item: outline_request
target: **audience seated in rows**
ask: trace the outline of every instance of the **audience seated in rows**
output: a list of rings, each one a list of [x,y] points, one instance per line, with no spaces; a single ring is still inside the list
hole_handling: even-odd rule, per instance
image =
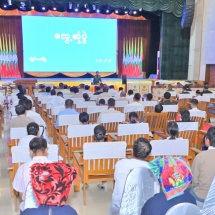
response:
[[[97,105],[101,106],[105,106],[105,100],[104,99],[100,99],[99,102],[99,104]]]
[[[122,91],[123,91],[123,87],[119,87],[119,91],[115,94],[115,99],[118,99],[119,98]]]
[[[183,108],[180,112],[181,116],[181,122],[191,122],[190,117],[190,112],[188,110],[184,109]]]
[[[109,100],[108,98],[108,109],[104,111],[101,112],[97,121],[98,125],[100,123],[101,119],[101,114],[109,114],[118,113],[122,113],[119,111],[115,110],[115,99],[114,98],[110,98]]]
[[[33,103],[33,100],[31,96],[27,95],[27,91],[25,87],[22,87],[20,92],[28,99]]]
[[[202,98],[202,94],[200,90],[196,90],[196,97],[193,98],[196,99],[197,99],[197,100]]]
[[[150,168],[148,162],[145,161],[145,160],[151,152],[152,147],[150,143],[147,139],[143,138],[139,138],[134,142],[133,147],[133,155],[131,159],[123,159],[117,162],[115,166],[114,178],[115,182],[114,190],[112,196],[112,201],[110,205],[109,212],[109,214],[116,215],[114,214],[119,214],[119,211],[121,203],[124,188],[127,176],[133,168],[139,167],[143,167]],[[157,186],[159,190],[159,185],[157,185]]]
[[[24,105],[18,105],[15,107],[15,111],[18,116],[10,120],[9,125],[10,128],[27,127],[28,124],[32,122],[33,122],[35,121],[31,118],[26,116],[26,109]]]
[[[196,204],[195,198],[189,193],[188,188],[192,180],[192,175],[189,164],[186,160],[181,157],[165,157],[163,158],[158,158],[150,162],[149,161],[149,165],[152,170],[159,180],[161,185],[162,191],[156,194],[147,201],[143,206],[141,215],[165,215],[168,210],[175,205],[185,202],[197,205]]]
[[[131,106],[142,106],[141,102],[140,104],[141,95],[139,93],[135,93],[133,98],[133,102],[128,105]]]
[[[171,94],[169,92],[165,92],[164,95],[164,96],[161,101],[160,104],[165,105],[176,105],[177,103],[173,101],[171,101]]]
[[[193,174],[193,179],[192,186],[190,190],[191,193],[197,201],[204,202],[205,199],[209,190],[211,184],[215,175],[215,165],[213,165],[215,161],[215,127],[211,127],[208,131],[205,140],[206,145],[208,148],[208,150],[200,152],[194,159],[191,169]]]
[[[26,189],[30,181],[30,167],[32,164],[39,163],[50,163],[52,162],[48,160],[47,155],[48,151],[47,142],[44,138],[40,137],[35,137],[30,141],[29,145],[30,153],[32,157],[32,160],[29,162],[22,164],[18,169],[16,173],[15,177],[13,181],[13,188],[18,192],[21,199],[23,201],[25,197],[25,195]],[[24,207],[24,203],[22,202],[21,202],[20,206],[20,210],[23,211]]]
[[[197,108],[198,106],[198,100],[196,99],[192,99],[190,103],[191,103],[191,109],[188,111],[193,112],[201,111]]]
[[[51,99],[47,105],[47,107],[49,110],[52,105],[54,107],[64,105],[64,101],[65,101],[63,97],[63,93],[62,92],[58,92],[56,96],[56,90],[54,89],[52,89],[50,93],[51,97]]]
[[[74,95],[71,97],[76,98],[82,98],[83,94],[82,96],[82,93],[80,93],[78,87],[74,87],[73,89]]]
[[[57,117],[56,124],[55,124],[57,128],[59,125],[59,116],[62,115],[67,115],[80,114],[73,108],[74,102],[73,104],[73,100],[69,99],[68,98],[65,102],[65,110],[63,110],[59,112]]]

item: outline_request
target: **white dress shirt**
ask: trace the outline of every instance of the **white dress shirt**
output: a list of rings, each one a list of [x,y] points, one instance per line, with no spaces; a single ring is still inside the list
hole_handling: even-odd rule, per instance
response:
[[[35,156],[31,161],[23,164],[19,167],[17,171],[12,185],[14,189],[18,192],[19,192],[23,193],[22,198],[22,200],[24,200],[25,194],[25,192],[30,181],[30,169],[31,165],[35,164],[36,163],[51,163],[46,156]],[[24,202],[21,202],[20,206],[20,210],[22,210],[23,212],[24,206]]]
[[[45,122],[42,118],[40,114],[36,113],[35,111],[29,110],[27,111],[26,112],[26,116],[31,118],[40,126],[41,125],[45,127],[46,128],[47,127]]]
[[[126,179],[131,170],[137,167],[144,167],[149,168],[148,162],[142,160],[134,159],[122,159],[116,163],[115,168],[114,176],[115,184],[114,190],[112,196],[112,206],[117,209],[117,208],[119,209],[120,208],[123,192],[126,181]]]
[[[129,106],[144,106],[139,102],[133,102],[129,104],[127,105]]]

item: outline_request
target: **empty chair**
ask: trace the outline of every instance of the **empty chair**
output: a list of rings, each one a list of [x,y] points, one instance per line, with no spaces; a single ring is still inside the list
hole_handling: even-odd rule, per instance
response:
[[[96,106],[96,102],[94,101],[85,101],[83,102],[77,102],[76,107],[77,112],[81,112],[79,113],[83,112],[87,112],[87,108],[90,106]]]
[[[90,106],[87,108],[87,112],[89,115],[90,122],[97,122],[97,118],[98,119],[101,112],[106,110],[109,108],[106,106]]]
[[[124,106],[128,104],[128,101],[116,101],[115,105],[115,109],[121,112],[123,112],[124,108]]]
[[[167,115],[167,119],[170,120],[174,120],[175,122],[178,110],[178,105],[163,105],[163,112],[167,112],[168,114]]]

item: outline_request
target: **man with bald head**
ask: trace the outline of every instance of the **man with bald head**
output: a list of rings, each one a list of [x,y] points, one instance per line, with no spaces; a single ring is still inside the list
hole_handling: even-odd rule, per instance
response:
[[[126,92],[125,91],[121,91],[120,96],[120,98],[116,100],[119,101],[128,101],[128,99],[126,97]]]

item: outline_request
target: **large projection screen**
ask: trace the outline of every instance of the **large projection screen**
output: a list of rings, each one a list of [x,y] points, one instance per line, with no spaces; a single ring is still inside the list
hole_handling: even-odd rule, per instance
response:
[[[95,72],[95,71],[104,72],[115,73],[117,69],[116,67],[117,63],[116,61],[117,55],[117,19],[80,18],[60,17],[25,16],[22,16],[22,22],[24,67],[24,71],[29,73],[34,72]]]

